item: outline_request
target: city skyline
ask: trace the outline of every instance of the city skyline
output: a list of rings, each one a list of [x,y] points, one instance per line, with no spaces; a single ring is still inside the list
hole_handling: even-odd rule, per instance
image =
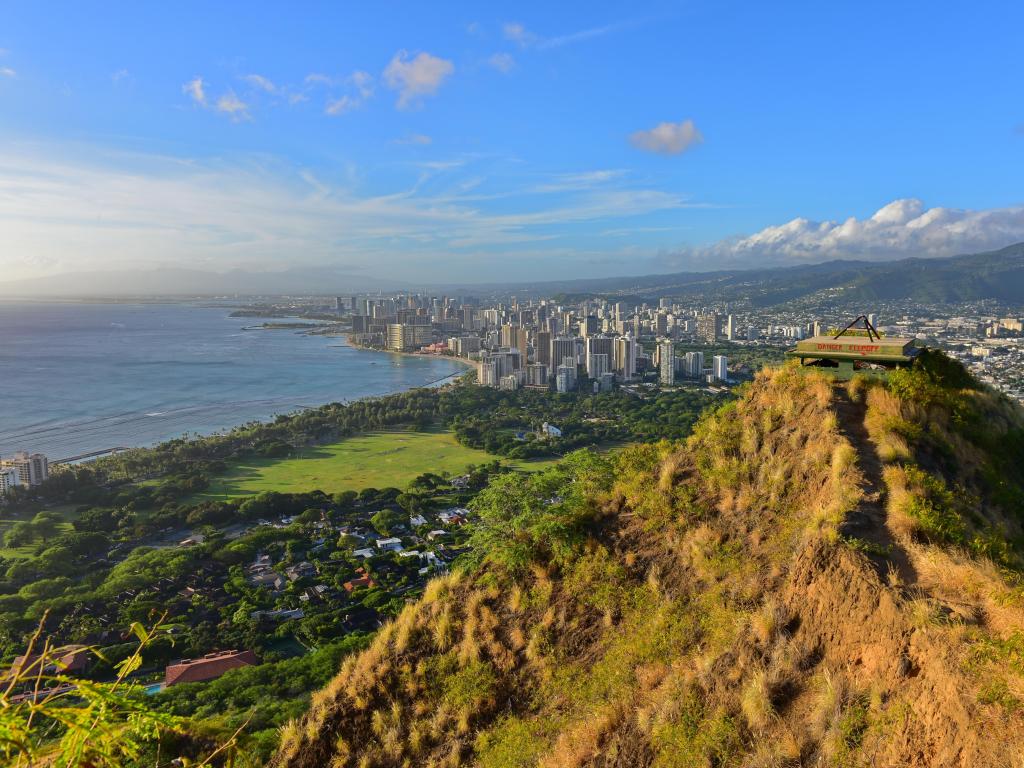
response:
[[[186,5],[174,10],[109,5],[107,20],[86,9],[67,8],[58,21],[45,23],[43,9],[10,9],[0,40],[0,237],[0,282],[74,272],[179,267],[215,272],[327,267],[370,278],[437,284],[442,273],[464,283],[793,265],[845,258],[876,260],[982,251],[1024,240],[1024,207],[1011,170],[1024,159],[1024,114],[1019,107],[1019,67],[1010,54],[1023,12],[1013,7],[946,8],[870,3],[847,8],[788,4],[785,8],[652,4],[632,10],[590,5],[422,8],[260,7]]]

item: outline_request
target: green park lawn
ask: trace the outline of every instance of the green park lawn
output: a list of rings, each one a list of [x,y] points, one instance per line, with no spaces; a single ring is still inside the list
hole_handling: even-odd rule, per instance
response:
[[[427,472],[461,474],[469,464],[482,464],[498,459],[511,466],[527,471],[544,468],[555,462],[547,460],[514,461],[460,445],[450,432],[395,431],[370,433],[349,438],[337,443],[303,449],[286,458],[253,459],[231,463],[225,472],[212,478],[208,490],[194,496],[195,500],[211,499],[218,500],[253,495],[266,491],[295,492],[319,490],[332,494],[340,491],[392,487],[403,488],[416,477]]]
[[[35,555],[39,549],[42,542],[38,542],[14,548],[3,546],[3,537],[6,532],[17,520],[0,517],[0,558],[6,559],[25,558]],[[59,524],[53,538],[61,534],[74,531],[71,521],[76,518],[74,506],[63,505],[46,508],[46,511],[55,512],[64,517],[65,522]]]

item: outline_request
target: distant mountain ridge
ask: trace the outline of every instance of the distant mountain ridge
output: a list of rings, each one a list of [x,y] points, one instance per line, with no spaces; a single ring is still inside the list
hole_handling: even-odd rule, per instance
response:
[[[440,283],[431,285],[403,280],[348,273],[331,267],[290,269],[277,272],[234,270],[224,273],[175,268],[102,272],[84,272],[0,283],[0,297],[116,297],[121,296],[326,295],[383,290],[422,290],[463,294],[512,293],[521,297],[583,294],[644,298],[667,296],[722,301],[750,300],[754,306],[767,307],[810,296],[822,290],[841,289],[844,299],[863,301],[907,299],[918,301],[952,303],[991,299],[1012,303],[1024,303],[1024,242],[997,250],[942,258],[910,258],[885,262],[838,260],[799,266],[564,280],[468,284]]]

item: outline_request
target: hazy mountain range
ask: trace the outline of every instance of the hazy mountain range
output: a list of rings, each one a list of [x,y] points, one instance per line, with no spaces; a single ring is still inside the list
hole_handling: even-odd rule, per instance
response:
[[[1024,242],[994,251],[943,258],[914,258],[885,262],[839,260],[785,268],[745,269],[554,281],[426,285],[350,273],[330,268],[294,268],[278,272],[235,270],[223,273],[174,268],[74,273],[0,283],[0,297],[78,297],[276,295],[288,294],[341,295],[365,291],[420,290],[467,294],[515,293],[521,296],[548,296],[560,294],[596,294],[652,298],[670,296],[732,301],[748,297],[756,306],[770,306],[826,290],[842,289],[842,297],[852,300],[907,299],[930,302],[954,302],[987,299],[1024,303]]]

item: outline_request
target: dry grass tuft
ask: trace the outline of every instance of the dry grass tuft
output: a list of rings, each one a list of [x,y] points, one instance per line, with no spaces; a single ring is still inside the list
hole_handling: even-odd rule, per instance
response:
[[[740,703],[742,713],[750,728],[755,731],[763,731],[772,723],[775,717],[775,711],[772,702],[772,693],[768,670],[762,668],[756,670],[751,676],[742,692]]]

